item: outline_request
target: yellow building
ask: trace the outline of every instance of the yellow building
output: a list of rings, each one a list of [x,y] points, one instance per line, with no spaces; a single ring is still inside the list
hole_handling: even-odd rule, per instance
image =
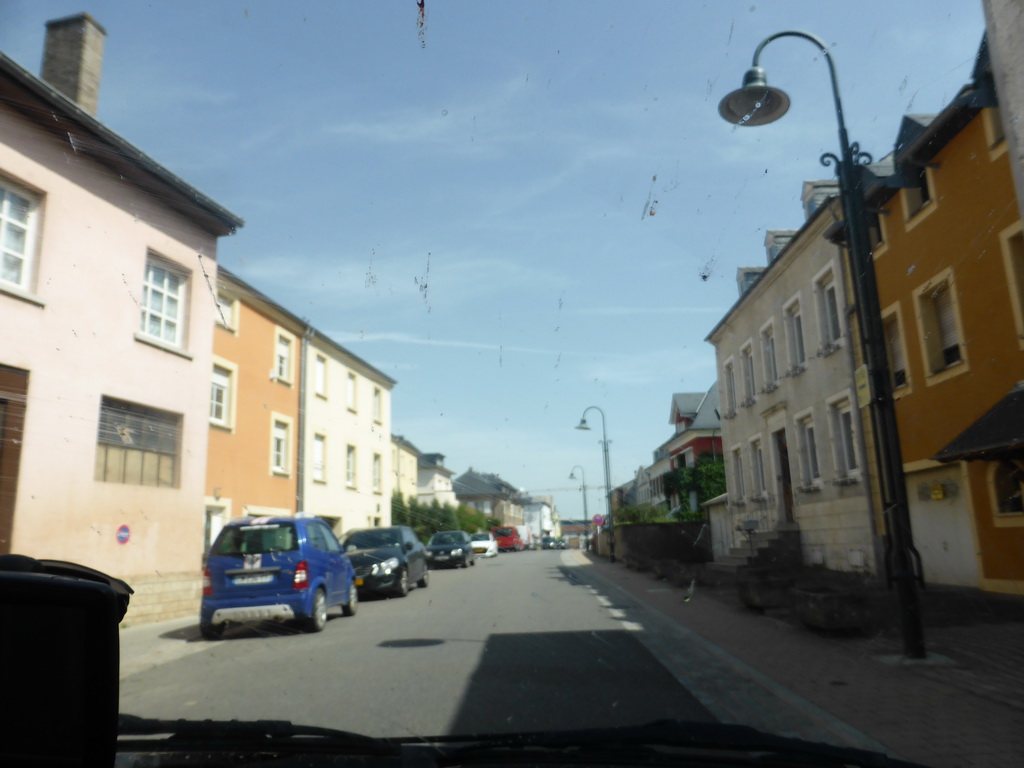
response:
[[[905,116],[892,159],[896,171],[869,191],[868,209],[876,211],[874,257],[915,546],[921,555],[925,580],[1002,592],[1024,592],[1024,511],[1021,507],[1024,449],[1024,395],[1011,394],[1024,375],[1024,239],[1000,115],[983,45],[974,80],[938,116]]]

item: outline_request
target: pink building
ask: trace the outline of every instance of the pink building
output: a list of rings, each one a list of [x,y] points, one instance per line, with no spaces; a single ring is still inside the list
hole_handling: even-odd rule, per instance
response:
[[[48,23],[43,82],[0,53],[0,426],[0,551],[81,562],[127,580],[136,591],[127,619],[135,621],[185,615],[197,609],[203,538],[204,483],[214,320],[217,240],[243,224],[241,220],[167,171],[95,119],[104,30],[85,14]]]

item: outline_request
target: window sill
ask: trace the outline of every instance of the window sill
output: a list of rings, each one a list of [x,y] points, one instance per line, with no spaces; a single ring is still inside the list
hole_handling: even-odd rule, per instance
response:
[[[806,366],[802,363],[794,365],[785,373],[785,377],[794,378],[806,371]]]
[[[820,358],[828,357],[838,351],[841,347],[841,344],[838,339],[837,341],[831,342],[817,350],[817,356]]]
[[[272,468],[271,474],[276,477],[286,477],[284,478],[290,477],[290,473],[286,470],[281,469],[277,468]]]
[[[289,388],[293,386],[292,380],[281,377],[273,373],[270,378],[271,381],[281,384]]]
[[[192,354],[185,350],[158,339],[146,335],[137,331],[134,335],[135,340],[139,342],[178,356],[188,360],[193,360],[194,358]]]
[[[766,384],[762,389],[761,392],[763,394],[770,394],[778,389],[778,384],[774,382]]]
[[[215,421],[211,419],[209,422],[210,427],[226,433],[233,433],[234,429],[233,425],[227,423]]]
[[[934,197],[923,204],[908,216],[905,222],[904,231],[909,232],[930,215],[937,207]]]
[[[215,320],[215,327],[219,329],[229,333],[232,335],[237,335],[237,328],[220,322],[219,320]]]
[[[860,479],[859,475],[849,475],[851,476],[839,477],[832,480],[832,484],[836,486],[848,486],[860,484]]]
[[[926,386],[933,386],[968,371],[969,367],[965,359],[961,358],[960,360],[945,367],[937,370],[925,377]]]
[[[316,392],[315,395],[318,398],[324,401],[328,401],[328,398],[326,394],[321,392]]]
[[[802,485],[796,487],[797,493],[807,494],[818,493],[822,491],[821,485],[815,482]]]
[[[30,292],[15,286],[8,284],[0,284],[0,294],[8,296],[42,308],[46,306],[46,302],[40,297]]]
[[[995,527],[999,528],[1020,527],[1024,527],[1024,513],[998,513],[993,516],[993,523]]]
[[[314,478],[313,477],[312,482],[319,485],[326,485],[327,483],[326,479],[318,478]]]

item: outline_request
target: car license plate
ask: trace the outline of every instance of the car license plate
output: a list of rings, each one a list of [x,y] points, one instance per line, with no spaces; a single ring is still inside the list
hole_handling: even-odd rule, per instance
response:
[[[235,576],[233,582],[236,585],[254,585],[271,583],[273,579],[273,574],[269,573],[259,574]]]
[[[358,588],[358,586],[363,586],[364,582],[364,578],[356,578],[355,580],[355,584]]]
[[[438,560],[445,560],[449,559],[449,555],[437,555],[436,558]]]

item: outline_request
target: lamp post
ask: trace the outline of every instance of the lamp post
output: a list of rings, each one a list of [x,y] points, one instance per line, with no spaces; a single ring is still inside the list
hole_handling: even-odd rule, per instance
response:
[[[588,539],[590,519],[587,507],[587,502],[585,478],[585,473],[582,465],[575,465],[570,472],[569,479],[575,479],[575,470],[579,469],[581,476],[580,478],[584,517],[584,541]]]
[[[904,656],[923,659],[926,654],[911,554],[913,548],[908,504],[884,338],[884,330],[868,232],[868,224],[864,203],[864,179],[861,166],[872,161],[870,155],[862,151],[857,143],[850,144],[845,124],[836,71],[830,52],[822,40],[806,32],[789,30],[775,33],[762,41],[755,50],[751,69],[745,74],[742,87],[723,98],[718,110],[724,120],[738,126],[758,126],[773,122],[785,114],[790,104],[789,97],[782,91],[768,86],[764,69],[759,66],[760,53],[770,42],[783,37],[803,38],[816,46],[828,64],[839,132],[840,156],[827,152],[819,159],[824,166],[834,165],[838,173],[847,249],[856,303],[861,343],[870,389],[870,411],[876,446],[875,457],[881,483],[880,491],[892,552],[892,570],[888,573],[889,583],[895,582],[900,608]]]
[[[606,419],[603,410],[597,406],[589,406],[584,411],[576,428],[580,430],[589,430],[586,420],[587,411],[595,410],[601,415],[602,423],[602,433],[603,459],[607,506],[607,516],[606,521],[609,532],[609,550],[610,562],[616,562],[615,553],[614,525],[611,498],[612,487],[610,481],[609,442],[607,438]]]

